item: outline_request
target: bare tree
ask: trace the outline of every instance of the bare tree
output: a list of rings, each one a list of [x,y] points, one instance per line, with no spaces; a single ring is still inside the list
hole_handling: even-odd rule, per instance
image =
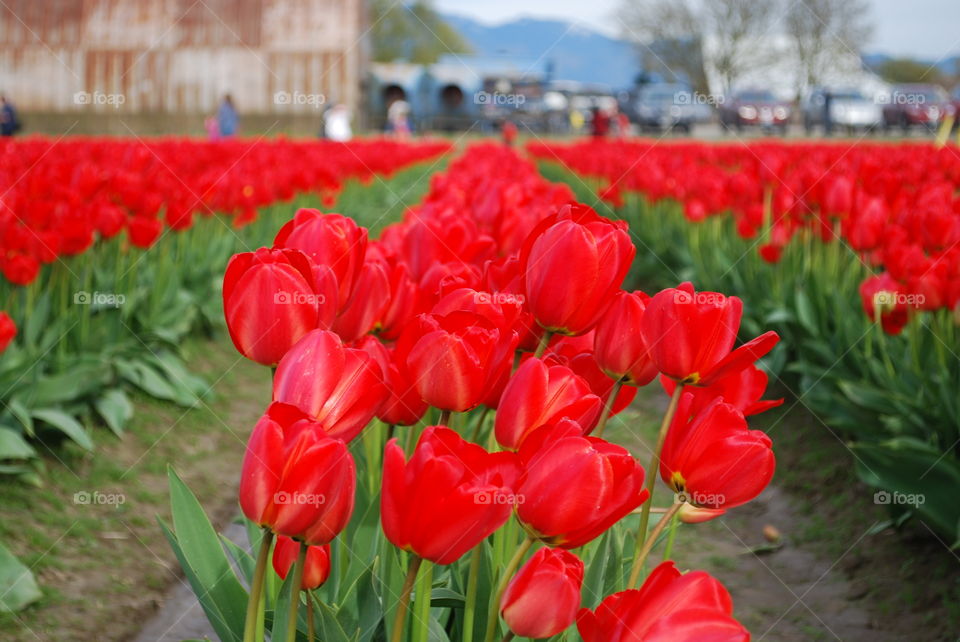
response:
[[[785,16],[785,27],[793,43],[794,51],[801,68],[798,91],[820,84],[824,71],[838,59],[854,54],[858,55],[861,48],[871,37],[873,28],[870,16],[870,3],[866,0],[804,0],[790,5]]]
[[[684,72],[695,86],[705,85],[704,57],[715,72],[724,92],[728,91],[744,73],[765,65],[770,61],[758,49],[757,44],[768,32],[776,16],[779,2],[775,0],[622,0],[617,16],[625,36],[636,42],[646,68],[650,57],[658,58],[662,65]]]
[[[777,13],[778,3],[770,0],[703,0],[702,9],[705,32],[711,39],[711,63],[721,83],[723,93],[728,93],[737,80],[745,73],[766,66],[771,60],[765,55],[762,41],[769,33]]]

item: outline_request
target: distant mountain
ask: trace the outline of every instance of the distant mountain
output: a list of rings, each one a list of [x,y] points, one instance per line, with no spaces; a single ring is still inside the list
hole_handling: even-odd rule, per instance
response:
[[[631,44],[564,21],[556,20],[525,18],[496,25],[487,25],[461,15],[443,13],[443,17],[468,42],[477,56],[508,56],[536,62],[536,71],[546,71],[551,64],[553,79],[607,84],[614,88],[630,86],[640,70]]]

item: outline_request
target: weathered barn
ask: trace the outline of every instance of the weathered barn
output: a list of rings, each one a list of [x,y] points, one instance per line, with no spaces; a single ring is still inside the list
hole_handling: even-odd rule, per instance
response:
[[[363,0],[4,0],[0,5],[0,91],[11,97],[22,112],[108,112],[128,114],[211,114],[224,94],[230,93],[241,112],[265,114],[319,114],[323,105],[342,101],[356,110],[360,102],[360,84],[366,71],[365,14]]]

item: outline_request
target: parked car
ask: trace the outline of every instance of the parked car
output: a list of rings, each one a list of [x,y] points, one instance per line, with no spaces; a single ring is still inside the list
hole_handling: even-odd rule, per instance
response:
[[[697,96],[687,85],[667,83],[657,83],[643,86],[638,90],[633,98],[628,114],[641,129],[646,130],[661,131],[675,129],[689,133],[695,124],[709,120],[711,113],[710,106],[697,100]]]
[[[955,107],[944,90],[940,86],[929,84],[907,84],[894,87],[889,96],[883,109],[884,125],[886,130],[899,126],[906,133],[911,127],[918,126],[934,128],[948,116],[955,113]]]
[[[785,134],[791,114],[791,107],[789,103],[779,100],[769,90],[746,90],[734,94],[730,100],[724,102],[720,110],[720,120],[722,125],[729,129],[733,128],[740,130],[747,126],[759,126],[766,130],[778,129]]]
[[[818,87],[812,90],[803,102],[801,108],[805,130],[809,135],[818,125],[825,128],[826,105],[829,98],[829,112],[832,127],[845,129],[849,134],[861,130],[873,131],[883,125],[883,108],[876,100],[869,98],[857,89]]]

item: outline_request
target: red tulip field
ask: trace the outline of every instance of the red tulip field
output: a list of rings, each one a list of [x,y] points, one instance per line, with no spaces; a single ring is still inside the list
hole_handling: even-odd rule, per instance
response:
[[[134,596],[159,595],[172,580],[191,590],[206,635],[228,642],[495,642],[524,639],[597,642],[840,639],[952,639],[960,629],[956,556],[960,527],[960,160],[955,148],[911,143],[656,143],[644,139],[532,142],[519,149],[491,142],[362,140],[346,143],[269,140],[34,138],[0,144],[0,598],[0,627],[15,639],[132,639],[156,605]],[[858,545],[852,582],[868,583],[891,568],[928,586],[907,597],[865,588],[849,609],[872,613],[855,636],[839,614],[824,622],[803,599]],[[809,581],[765,609],[746,598],[742,557],[767,570],[805,537],[839,547]],[[815,499],[792,507],[793,522],[767,520],[749,544],[739,537],[741,522],[787,491]],[[146,488],[110,494],[139,476],[155,480]],[[133,580],[123,574],[132,556],[147,561]],[[86,566],[58,556],[60,546],[74,546]],[[140,446],[128,457],[116,448],[131,439]],[[710,552],[733,535],[740,548]],[[63,523],[79,504],[95,509]],[[914,618],[890,625],[902,608]]]

